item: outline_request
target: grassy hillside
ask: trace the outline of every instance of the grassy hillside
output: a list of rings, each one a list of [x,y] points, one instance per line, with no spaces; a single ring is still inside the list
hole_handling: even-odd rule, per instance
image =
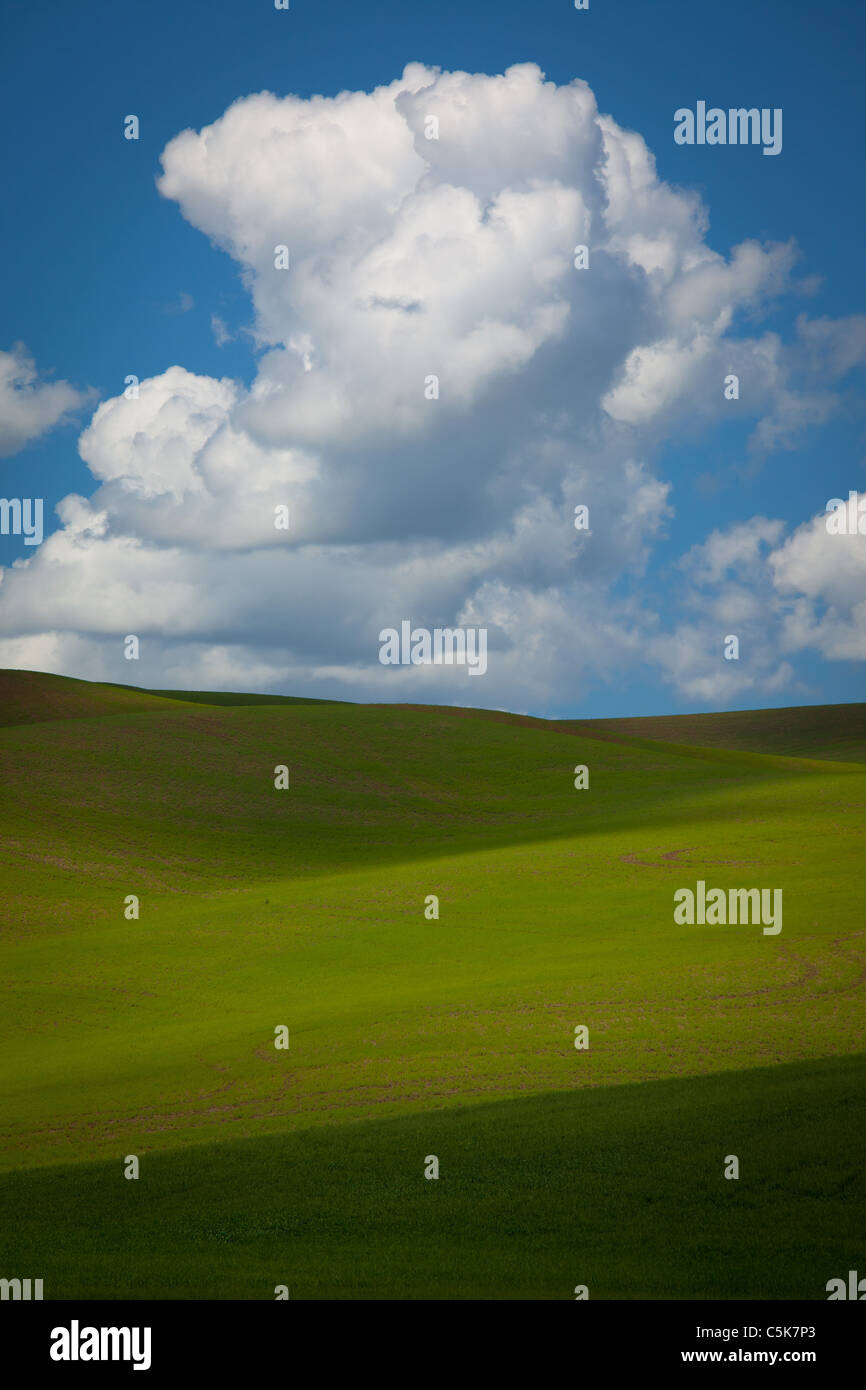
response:
[[[15,1213],[16,1243],[27,1268],[42,1270],[53,1297],[273,1299],[276,1284],[287,1284],[292,1299],[572,1299],[576,1284],[587,1285],[591,1299],[824,1299],[827,1279],[862,1266],[862,1229],[851,1219],[866,1199],[863,1166],[850,1138],[850,1099],[862,1089],[866,1066],[862,1058],[727,1073],[719,1076],[571,1092],[207,1145],[196,1149],[162,1149],[145,1158],[138,1183],[123,1181],[118,1160],[0,1176],[0,1205]],[[734,1150],[743,1156],[741,1180],[725,1181],[722,1158]],[[423,1180],[424,1159],[433,1152],[441,1159],[439,1181]]]
[[[558,727],[591,737],[659,740],[708,747],[715,747],[799,757],[866,762],[866,702],[831,706],[812,706],[688,715],[560,721]]]
[[[581,728],[461,711],[339,704],[213,705],[179,703],[1,728],[0,870],[3,874],[0,1201],[17,1215],[8,1259],[46,1272],[46,1296],[270,1297],[277,1282],[301,1297],[564,1297],[580,1281],[604,1297],[823,1296],[825,1281],[854,1261],[851,1234],[862,1220],[865,933],[857,868],[862,861],[866,771],[860,765],[588,735]],[[754,926],[683,926],[673,923],[673,892],[703,877],[711,887],[782,887],[785,924],[777,937]],[[123,1180],[125,1155],[141,1157],[140,1181]],[[723,1159],[738,1154],[741,1180],[722,1179]],[[590,767],[590,790],[574,790],[574,764]],[[442,1162],[439,1182],[423,1179],[426,1154]],[[273,788],[276,765],[290,767],[290,789]],[[290,1028],[290,1050],[274,1049],[277,1026]],[[588,1051],[573,1047],[578,1024],[590,1028]],[[123,915],[128,894],[140,898],[139,920]],[[439,897],[439,919],[424,915],[429,894]]]
[[[299,697],[274,694],[254,694],[239,692],[145,690],[138,693],[184,702],[226,706],[257,705],[295,705],[300,704],[329,705],[349,702],[344,702],[307,697]],[[117,689],[140,690],[136,687],[116,686]]]
[[[780,782],[788,788],[808,780],[815,769],[801,762],[714,750],[625,746],[481,717],[454,719],[449,711],[383,710],[376,706],[210,707],[178,705],[165,712],[69,720],[48,730],[37,725],[10,727],[0,733],[5,778],[14,795],[2,813],[9,873],[25,872],[30,888],[34,864],[54,869],[40,883],[63,882],[77,894],[102,893],[133,874],[142,886],[178,891],[194,882],[213,887],[407,860],[642,826],[668,834],[688,826],[706,809],[719,819],[737,822],[745,801],[775,812]],[[578,762],[590,766],[590,792],[575,792],[573,768]],[[847,785],[854,768],[818,766],[818,771]],[[289,767],[290,790],[274,790],[274,768]],[[799,801],[777,812],[798,822]]]
[[[157,697],[137,688],[108,685],[34,672],[2,669],[0,673],[0,726],[8,726],[124,713],[164,711],[177,706],[178,701],[167,696]]]

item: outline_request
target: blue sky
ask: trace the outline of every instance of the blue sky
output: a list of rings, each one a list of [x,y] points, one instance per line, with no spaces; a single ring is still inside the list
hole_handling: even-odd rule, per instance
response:
[[[143,8],[105,3],[6,7],[0,21],[2,123],[8,134],[0,219],[4,244],[0,351],[23,342],[42,381],[62,380],[93,394],[63,421],[2,460],[4,496],[45,498],[46,532],[60,526],[52,508],[70,493],[91,497],[99,483],[77,453],[77,440],[99,402],[121,395],[126,374],[155,379],[172,367],[253,386],[262,351],[248,332],[255,316],[238,261],[180,213],[184,197],[162,197],[155,186],[163,150],[181,132],[218,122],[233,102],[263,91],[306,98],[388,86],[413,62],[447,71],[499,75],[515,64],[536,63],[558,87],[582,78],[620,129],[637,131],[655,157],[658,180],[698,194],[709,218],[704,245],[726,259],[741,241],[798,244],[787,292],[732,302],[730,333],[752,340],[771,333],[793,344],[798,315],[841,323],[864,312],[862,54],[866,11],[849,3],[710,4],[593,0],[585,13],[566,3],[404,5],[293,2],[285,14],[264,1],[158,3]],[[646,540],[641,567],[601,565],[612,601],[643,605],[646,613],[612,612],[611,662],[599,655],[607,639],[578,627],[571,664],[532,649],[532,595],[564,588],[562,579],[523,574],[520,603],[522,623],[501,640],[537,663],[536,679],[525,678],[516,657],[485,681],[418,688],[418,698],[587,716],[862,699],[862,660],[852,587],[864,572],[846,550],[847,588],[786,584],[764,632],[752,613],[736,681],[652,645],[667,626],[687,645],[694,621],[674,616],[685,585],[682,557],[709,537],[765,517],[785,524],[763,554],[799,533],[832,497],[866,487],[862,365],[819,385],[835,399],[781,446],[766,450],[753,442],[761,411],[735,405],[727,417],[696,420],[685,409],[642,433],[632,450],[667,488],[672,513]],[[380,699],[416,699],[411,686],[366,685],[362,640],[353,652],[325,610],[317,618],[331,639],[287,638],[282,659],[269,661],[282,639],[261,629],[253,646],[243,641],[244,616],[162,639],[152,613],[118,612],[116,639],[109,619],[52,610],[51,590],[19,569],[0,591],[7,608],[0,664],[23,665],[42,651],[46,668],[148,685],[194,683],[212,670],[214,684]],[[698,102],[784,109],[784,147],[777,158],[753,148],[677,146],[672,139],[674,109]],[[568,610],[585,616],[597,594],[576,592],[543,633],[546,644],[568,644]],[[122,662],[119,637],[137,625],[152,635],[150,665]],[[19,538],[0,536],[0,564],[35,557]],[[801,577],[811,543],[804,530],[786,572]],[[759,555],[749,546],[740,584],[755,591]],[[122,118],[132,111],[141,117],[140,140],[122,139]],[[477,590],[467,611],[494,623]],[[209,643],[237,658],[200,662]],[[231,337],[219,346],[212,325],[216,314]],[[749,658],[760,647],[773,653],[758,670]],[[459,605],[453,595],[441,622],[456,622]],[[412,616],[396,593],[393,621]],[[437,540],[449,543],[447,508]],[[800,361],[797,390],[811,392]],[[474,419],[494,405],[478,397]],[[33,612],[45,608],[45,637]],[[351,530],[332,539],[351,546]]]

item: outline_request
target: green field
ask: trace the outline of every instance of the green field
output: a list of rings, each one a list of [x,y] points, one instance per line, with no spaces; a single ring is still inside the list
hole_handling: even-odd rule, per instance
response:
[[[647,720],[551,722],[468,710],[298,702],[270,697],[141,691],[10,670],[0,673],[3,1006],[0,1057],[0,1277],[43,1277],[46,1297],[271,1298],[282,1283],[294,1298],[572,1298],[579,1283],[595,1298],[826,1298],[825,1282],[863,1264],[866,927],[862,892],[866,751],[863,705]],[[672,894],[701,878],[711,887],[783,889],[784,930],[766,937],[759,926],[676,925]],[[574,765],[589,766],[589,790],[574,789]],[[290,767],[290,789],[274,789],[274,768]],[[740,1179],[724,1179],[726,1156],[739,1157]],[[124,1179],[124,1159],[139,1157],[140,1179]],[[439,1157],[439,1180],[424,1179],[426,1156]],[[274,1048],[277,1026],[290,1028],[290,1050]],[[575,1026],[589,1028],[589,1049],[574,1048]],[[141,917],[127,920],[123,902],[135,894]],[[424,916],[430,894],[439,897],[439,920]]]

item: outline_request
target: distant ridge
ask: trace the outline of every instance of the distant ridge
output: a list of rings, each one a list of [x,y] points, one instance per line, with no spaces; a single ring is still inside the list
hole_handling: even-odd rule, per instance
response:
[[[156,691],[118,683],[94,682],[40,672],[14,669],[0,669],[0,728],[58,720],[177,710],[192,702],[218,706],[308,704],[335,704],[339,702],[288,696],[219,692]]]
[[[133,687],[118,687],[39,672],[3,668],[0,672],[0,726],[11,726],[72,719],[180,708],[180,702],[166,698],[157,698]]]
[[[215,707],[310,706],[428,711],[432,714],[477,717],[614,742],[660,742],[734,751],[866,764],[866,703],[806,706],[713,713],[572,720],[548,720],[491,710],[451,706],[349,702],[273,694],[148,689],[116,683],[102,683],[24,670],[0,669],[0,727],[59,720],[123,714],[176,711],[191,704]]]
[[[581,732],[590,738],[643,739],[741,751],[849,762],[866,762],[866,702],[699,714],[554,721],[562,731]]]
[[[112,688],[123,690],[135,690],[148,695],[168,699],[173,702],[198,703],[220,706],[266,705],[290,705],[294,704],[309,705],[329,705],[355,703],[310,697],[299,697],[282,695],[233,692],[156,690],[112,684]]]

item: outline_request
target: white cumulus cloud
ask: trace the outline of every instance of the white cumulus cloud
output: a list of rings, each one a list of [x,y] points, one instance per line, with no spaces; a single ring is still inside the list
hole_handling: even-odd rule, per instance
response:
[[[0,351],[0,456],[8,456],[16,453],[32,440],[39,437],[63,420],[66,415],[86,404],[92,397],[92,393],[79,391],[67,382],[40,380],[35,362],[22,343],[17,343],[8,351]]]
[[[744,242],[726,258],[706,245],[707,215],[696,195],[663,184],[644,140],[600,112],[586,82],[557,86],[529,63],[496,76],[442,72],[413,62],[396,81],[375,90],[304,99],[261,93],[238,100],[208,128],[181,132],[164,149],[159,189],[194,227],[236,259],[253,306],[257,373],[249,388],[176,365],[99,407],[78,446],[98,485],[91,498],[67,497],[58,510],[62,526],[32,555],[3,573],[0,652],[34,652],[67,670],[154,685],[257,685],[320,694],[451,700],[536,709],[563,708],[595,684],[648,667],[694,699],[727,699],[744,679],[769,688],[791,672],[769,645],[749,674],[718,668],[715,627],[733,619],[759,638],[754,586],[780,603],[781,585],[798,583],[796,557],[769,562],[783,543],[778,523],[760,521],[709,543],[684,567],[683,622],[666,633],[639,585],[656,542],[675,524],[674,495],[653,464],[660,445],[685,420],[722,418],[724,376],[735,371],[749,384],[747,411],[765,447],[775,447],[833,407],[827,383],[863,360],[865,335],[860,320],[802,320],[791,348],[773,334],[739,335],[734,325],[797,287],[795,247]],[[378,631],[405,618],[421,626],[486,625],[490,630],[488,673],[471,683],[457,667],[388,669],[378,665]],[[142,638],[142,663],[132,674],[119,653],[129,631]],[[589,506],[590,530],[573,527],[576,505]],[[273,526],[280,505],[291,510],[288,533]],[[589,268],[574,266],[578,245],[589,247]],[[228,339],[224,323],[211,315],[218,343]]]

